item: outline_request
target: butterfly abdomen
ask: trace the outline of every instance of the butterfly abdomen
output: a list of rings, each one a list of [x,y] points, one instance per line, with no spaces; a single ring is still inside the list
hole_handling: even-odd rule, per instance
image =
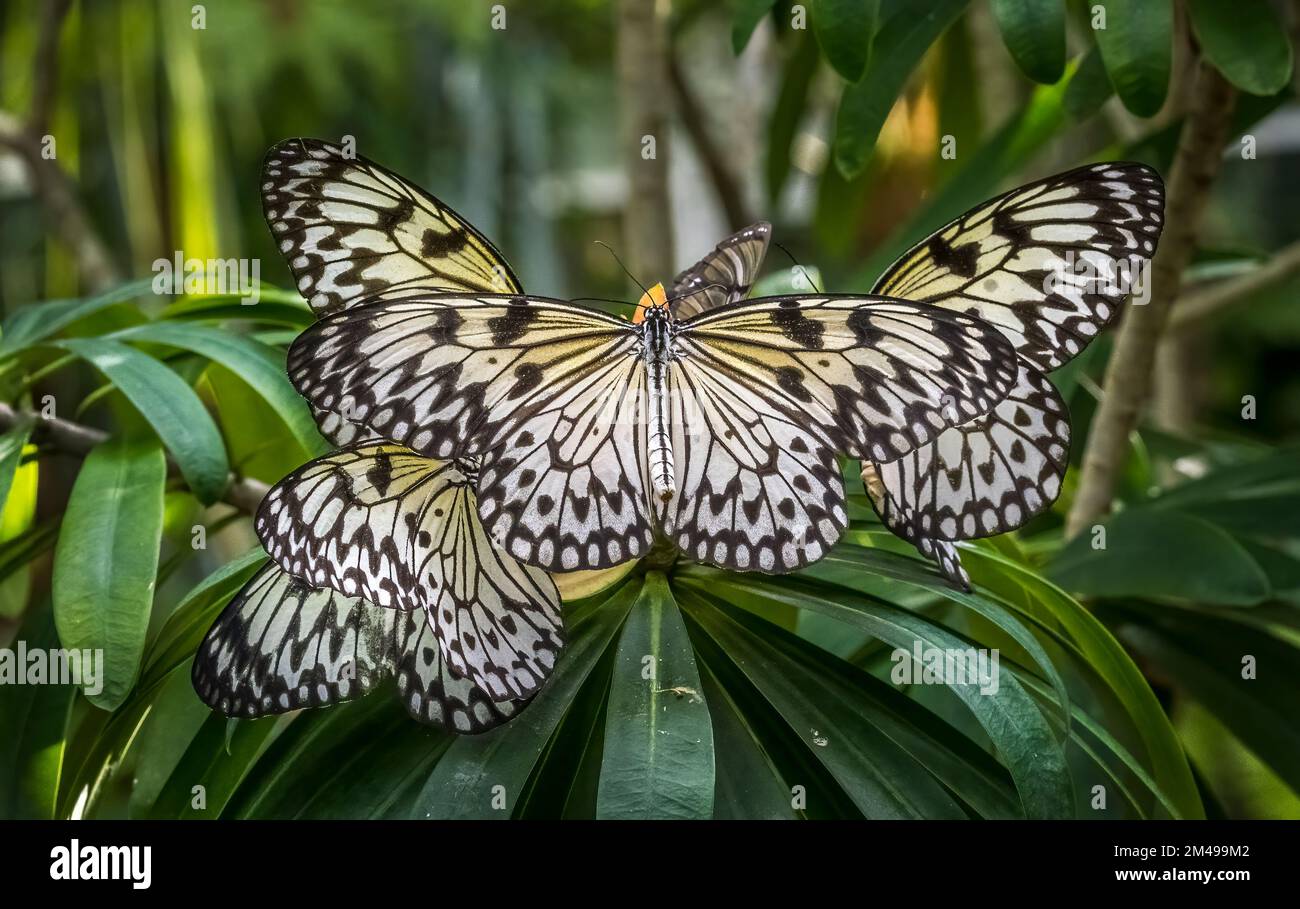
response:
[[[675,497],[675,474],[670,430],[669,399],[667,383],[670,336],[670,322],[665,309],[655,308],[646,311],[644,326],[644,353],[647,371],[648,401],[648,437],[650,476],[653,497],[665,503]]]

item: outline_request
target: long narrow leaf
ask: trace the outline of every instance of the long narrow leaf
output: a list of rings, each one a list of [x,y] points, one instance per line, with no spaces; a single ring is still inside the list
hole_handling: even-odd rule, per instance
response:
[[[689,638],[666,579],[660,572],[651,572],[624,626],[618,646],[610,691],[597,808],[597,818],[636,819],[707,819],[712,816],[715,776],[712,728]]]
[[[196,394],[177,374],[151,357],[126,345],[107,340],[86,338],[61,341],[58,345],[90,362],[118,387],[149,423],[174,457],[185,479],[201,502],[211,504],[219,498],[227,482],[229,467],[222,438],[211,417]]]
[[[157,444],[108,442],[94,449],[85,460],[72,491],[55,553],[52,586],[55,618],[62,647],[93,654],[102,652],[102,678],[87,680],[82,686],[91,704],[112,711],[124,702],[139,673],[153,599],[162,530],[166,462]]]

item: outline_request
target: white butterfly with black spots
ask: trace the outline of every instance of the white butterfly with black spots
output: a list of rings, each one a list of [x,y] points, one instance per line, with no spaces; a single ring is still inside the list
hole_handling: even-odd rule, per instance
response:
[[[873,293],[901,296],[975,316],[997,327],[1015,347],[1020,359],[1015,389],[991,414],[946,432],[933,446],[916,450],[889,464],[862,465],[867,493],[886,524],[939,562],[942,572],[959,587],[970,587],[953,541],[983,537],[1015,529],[1050,507],[1058,496],[1068,463],[1070,424],[1063,401],[1040,371],[1055,369],[1079,354],[1116,315],[1131,292],[1142,289],[1163,225],[1164,183],[1151,167],[1129,163],[1104,163],[1085,166],[1014,189],[962,215],[904,253],[875,284]]]
[[[262,567],[232,600],[201,642],[192,669],[192,684],[204,704],[228,716],[251,718],[350,701],[364,696],[386,680],[394,679],[398,697],[414,720],[462,734],[478,734],[503,724],[527,704],[523,701],[494,701],[470,680],[455,674],[443,659],[432,629],[422,614],[377,607],[327,588],[312,588],[272,563]]]
[[[1014,353],[1000,333],[974,318],[907,301],[865,296],[785,296],[735,303],[678,322],[661,292],[639,325],[557,300],[520,295],[427,295],[378,300],[326,318],[299,337],[290,350],[289,372],[298,389],[319,409],[346,410],[372,431],[433,458],[480,455],[479,512],[492,536],[518,559],[551,570],[601,569],[645,554],[653,537],[652,508],[687,553],[736,570],[789,571],[825,555],[844,526],[842,483],[832,455],[892,460],[935,438],[945,428],[988,412],[1009,392],[1015,380]],[[693,507],[686,501],[699,487],[691,446],[750,468],[755,481],[714,487],[711,500]],[[787,476],[794,488],[781,492],[766,478]],[[793,510],[794,519],[778,523],[776,516]],[[699,434],[692,446],[676,436]],[[744,530],[722,532],[728,520]]]
[[[295,344],[291,372],[329,436],[341,442],[377,434],[434,457],[482,456],[478,504],[493,537],[519,559],[553,571],[606,567],[645,554],[657,525],[695,558],[742,570],[785,571],[825,555],[846,524],[843,488],[833,452],[899,457],[946,425],[941,402],[965,419],[987,411],[1008,391],[1013,377],[1002,340],[972,318],[925,314],[912,304],[864,298],[777,298],[681,322],[661,299],[636,326],[565,303],[518,295],[519,282],[487,240],[442,203],[377,165],[313,140],[289,140],[268,154],[263,186],[267,219],[313,308],[329,317]],[[748,291],[747,281],[719,287],[719,275],[745,272],[765,251],[771,227],[760,223],[722,245],[679,279],[683,307],[733,303]]]
[[[1163,185],[1155,171],[1137,164],[1102,164],[1083,167],[1009,192],[961,216],[905,253],[873,287],[872,293],[917,300],[976,316],[998,327],[1020,354],[1014,389],[992,412],[946,431],[935,440],[886,463],[862,462],[862,476],[869,497],[885,524],[939,564],[943,574],[960,587],[970,587],[954,541],[1012,531],[1051,506],[1059,494],[1067,466],[1071,427],[1063,400],[1039,370],[1055,368],[1079,353],[1116,314],[1131,288],[1125,279],[1141,279],[1155,248],[1162,224]],[[708,267],[714,286],[750,286],[762,261],[760,256],[715,258]],[[737,240],[733,236],[718,246],[722,250]],[[686,287],[703,283],[687,278]]]
[[[375,605],[424,615],[451,670],[471,680],[495,701],[527,698],[537,691],[551,672],[564,641],[558,591],[545,571],[515,561],[492,544],[479,520],[474,491],[475,463],[433,460],[391,443],[364,442],[310,462],[275,484],[258,509],[254,527],[265,548],[281,568],[315,587],[327,587]]]

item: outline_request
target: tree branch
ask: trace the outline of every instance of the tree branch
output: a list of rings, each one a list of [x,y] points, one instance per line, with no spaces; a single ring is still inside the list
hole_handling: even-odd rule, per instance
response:
[[[45,0],[41,7],[38,45],[34,61],[33,86],[33,96],[27,120],[27,131],[31,136],[39,138],[47,133],[57,89],[58,73],[58,46],[62,23],[71,6],[71,0]]]
[[[45,156],[45,137],[48,133],[57,91],[59,37],[62,24],[71,5],[71,0],[45,0],[42,6],[37,49],[34,60],[32,99],[26,123],[8,112],[0,111],[0,146],[14,151],[25,164],[37,196],[41,201],[48,227],[72,252],[87,287],[93,292],[101,292],[120,282],[121,277],[105,245],[80,204],[72,181],[55,160]]]
[[[1150,392],[1157,345],[1169,319],[1172,304],[1179,294],[1181,276],[1194,251],[1199,223],[1212,184],[1219,171],[1235,101],[1235,91],[1209,63],[1200,62],[1190,109],[1182,130],[1170,179],[1163,238],[1151,265],[1151,296],[1148,304],[1128,306],[1105,373],[1104,394],[1087,438],[1079,487],[1067,523],[1067,537],[1076,534],[1109,512],[1116,481],[1128,455],[1130,435]]]
[[[1171,317],[1168,332],[1181,332],[1197,325],[1227,307],[1250,298],[1261,291],[1280,283],[1300,273],[1300,241],[1296,241],[1275,253],[1266,263],[1247,273],[1194,289],[1183,295]]]
[[[0,431],[8,430],[25,418],[34,421],[33,440],[43,442],[64,453],[83,457],[100,444],[108,440],[109,435],[103,431],[59,418],[48,418],[35,413],[17,410],[0,401]],[[252,478],[241,478],[231,473],[223,501],[246,514],[255,514],[260,503],[269,490],[268,485]],[[175,464],[169,460],[169,473],[178,473]]]

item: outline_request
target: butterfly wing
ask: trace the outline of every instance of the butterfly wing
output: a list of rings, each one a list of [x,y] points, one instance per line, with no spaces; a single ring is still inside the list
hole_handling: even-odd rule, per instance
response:
[[[1056,501],[1068,463],[1070,428],[1067,408],[1050,381],[1022,360],[1016,387],[990,414],[944,432],[936,441],[888,464],[863,464],[863,480],[869,497],[885,524],[939,562],[945,574],[962,586],[969,586],[952,541],[994,535],[1018,528]]]
[[[1049,380],[1022,361],[1016,387],[990,414],[944,432],[935,442],[892,462],[874,465],[889,496],[899,502],[907,502],[919,532],[949,540],[971,539],[1003,533],[1018,527],[1048,508],[1057,499],[1068,463],[1070,428],[1067,408]]]
[[[543,571],[518,564],[492,546],[478,518],[471,477],[458,463],[430,460],[397,445],[367,443],[311,461],[272,488],[258,510],[255,528],[269,554],[285,570],[315,586],[328,587],[379,606],[423,613],[436,631],[443,657],[454,671],[466,676],[496,700],[528,697],[538,689],[550,673],[563,640],[558,590]]]
[[[326,319],[301,335],[290,349],[289,372],[298,388],[315,406],[329,411],[344,408],[372,431],[433,457],[484,454],[478,490],[480,513],[494,540],[518,559],[551,570],[602,569],[645,553],[653,536],[640,467],[644,370],[639,329],[624,320],[557,301],[521,296],[456,297],[441,295],[373,303]]]
[[[873,293],[920,301],[974,315],[1001,329],[1031,365],[1048,372],[1076,356],[1116,314],[1131,288],[1124,276],[1140,275],[1154,253],[1163,224],[1164,188],[1158,173],[1142,164],[1105,163],[1085,166],[1012,190],[967,212],[910,249],[888,269],[873,288]]]
[[[847,523],[842,474],[830,444],[764,398],[706,372],[674,367],[670,372],[671,430],[678,496],[656,504],[663,532],[690,558],[734,570],[773,573],[795,570],[822,558],[836,542]]]
[[[192,671],[192,684],[203,702],[224,715],[251,718],[358,699],[388,678],[396,675],[400,695],[409,713],[418,721],[464,733],[483,732],[506,721],[524,705],[516,702],[494,703],[468,680],[454,676],[443,662],[423,616],[378,608],[328,589],[312,588],[270,563],[259,570],[229,604],[206,635],[197,652]]]
[[[293,138],[273,146],[264,161],[261,185],[265,218],[296,279],[297,286],[315,312],[322,315],[338,311],[379,292],[395,294],[417,286],[454,291],[506,293],[519,291],[519,282],[499,252],[482,234],[444,203],[377,164],[359,156],[345,157],[340,147],[315,139]]]
[[[704,313],[681,325],[676,331],[677,369],[736,388],[786,414],[797,424],[817,432],[837,453],[878,461],[894,460],[937,437],[944,429],[987,413],[1009,392],[1015,380],[1015,353],[998,331],[972,317],[907,301],[853,296],[786,296],[759,299]]]
[[[760,221],[726,238],[701,260],[676,276],[667,296],[675,318],[685,319],[711,309],[744,299],[752,287],[769,245],[771,236],[771,223]]]

